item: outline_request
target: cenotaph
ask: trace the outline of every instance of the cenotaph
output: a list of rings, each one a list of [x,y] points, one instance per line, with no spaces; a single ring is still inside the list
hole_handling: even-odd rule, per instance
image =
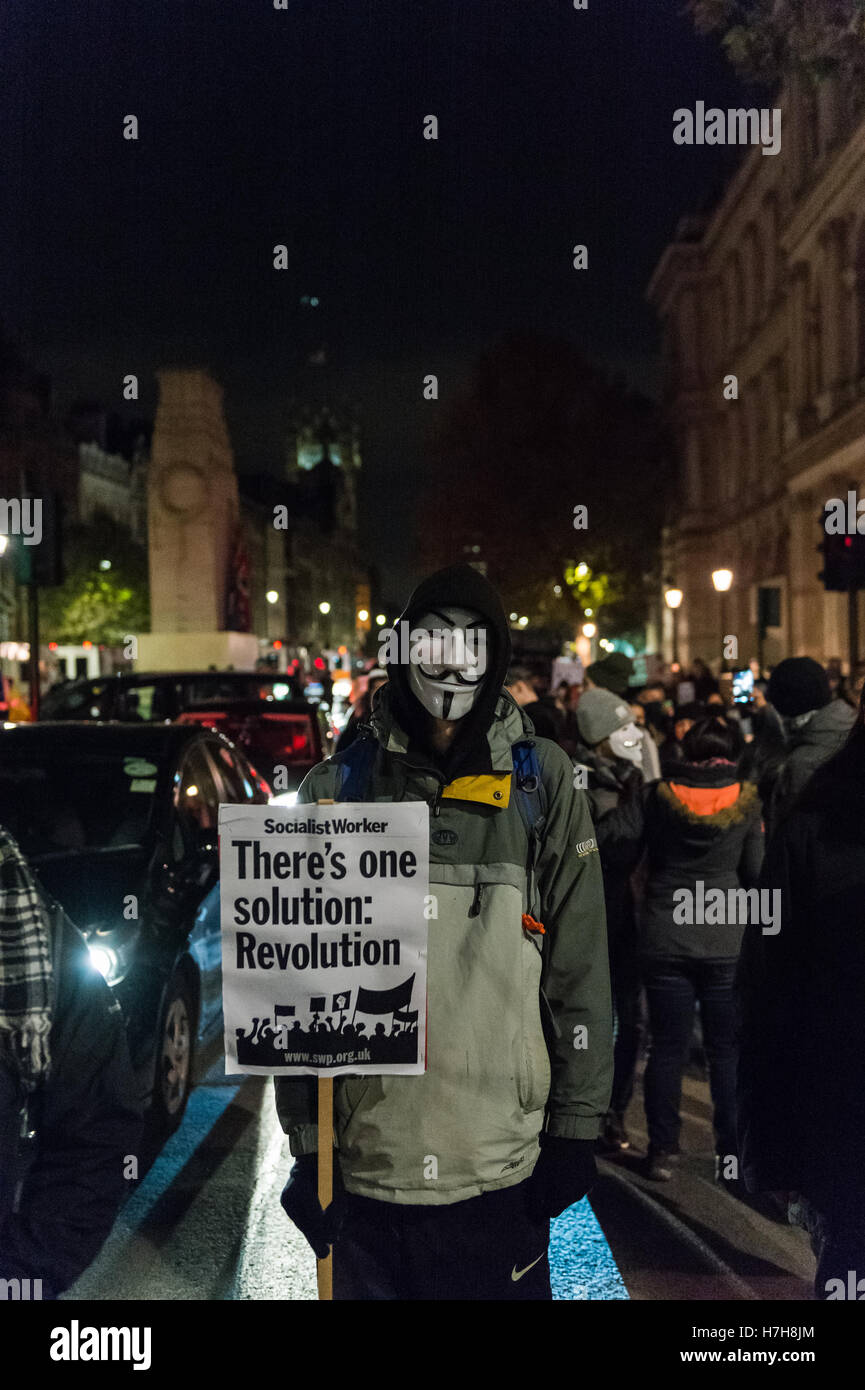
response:
[[[159,394],[148,475],[148,539],[151,614],[151,632],[139,635],[137,669],[144,671],[223,669],[253,670],[260,651],[255,634],[226,630],[226,610],[233,542],[239,518],[239,499],[232,451],[223,412],[221,387],[202,369],[171,369],[158,372]]]

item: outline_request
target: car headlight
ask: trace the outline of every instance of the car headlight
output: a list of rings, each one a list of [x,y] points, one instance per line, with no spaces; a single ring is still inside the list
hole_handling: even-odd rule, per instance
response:
[[[129,951],[124,943],[118,942],[114,945],[110,945],[99,939],[99,934],[88,934],[88,948],[91,964],[103,977],[109,986],[116,986],[126,977],[130,963]]]
[[[293,807],[297,804],[298,790],[292,790],[275,794],[270,797],[269,804],[287,807]]]
[[[88,947],[91,963],[108,983],[112,983],[118,974],[119,960],[116,952],[107,947],[89,944]]]

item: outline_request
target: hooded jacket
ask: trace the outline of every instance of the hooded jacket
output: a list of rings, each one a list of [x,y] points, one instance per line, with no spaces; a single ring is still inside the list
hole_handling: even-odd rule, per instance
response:
[[[741,1026],[738,1084],[739,1144],[744,1179],[750,1191],[779,1189],[800,1192],[833,1219],[865,1221],[865,923],[865,750],[860,732],[855,746],[845,749],[817,771],[799,801],[770,840],[760,884],[781,894],[781,931],[766,935],[757,925],[746,928],[737,976]]]
[[[791,807],[816,769],[839,750],[849,735],[856,718],[855,711],[842,700],[834,700],[815,711],[807,723],[794,730],[789,739],[787,756],[775,782],[770,805],[770,822],[772,831]]]
[[[415,591],[404,615],[409,621],[430,607],[455,604],[476,609],[490,620],[492,649],[484,685],[445,757],[436,758],[426,745],[424,713],[409,689],[405,667],[390,665],[388,682],[375,695],[371,727],[378,745],[369,794],[370,801],[425,800],[430,807],[430,887],[438,912],[429,922],[427,1071],[420,1077],[370,1075],[336,1078],[334,1089],[335,1133],[343,1182],[349,1192],[398,1204],[443,1205],[516,1184],[530,1176],[539,1155],[539,1131],[566,1138],[595,1139],[608,1104],[612,1077],[612,1025],[601,869],[586,797],[573,786],[573,766],[560,748],[544,739],[534,740],[548,807],[531,854],[513,783],[513,744],[534,738],[531,724],[501,685],[511,652],[507,624],[495,591],[476,571],[462,567],[435,575]],[[314,1089],[308,1078],[277,1078],[277,1107],[294,1155],[317,1148]],[[299,801],[310,802],[337,794],[340,755],[314,768],[300,788]],[[521,925],[529,911],[546,927],[540,940]],[[429,1179],[429,1155],[437,1158],[437,1178]]]
[[[639,859],[640,845],[613,838],[608,846],[605,836],[605,826],[615,824],[610,813],[615,812],[623,798],[640,797],[643,786],[643,773],[634,763],[620,758],[609,758],[581,744],[576,751],[576,768],[584,769],[587,792],[603,869],[608,936],[611,952],[620,937],[633,934],[635,908],[631,877]]]
[[[728,890],[756,886],[763,856],[762,808],[754,785],[740,780],[732,764],[705,765],[681,763],[672,777],[643,788],[642,795],[623,798],[616,810],[599,822],[598,833],[605,854],[644,847],[647,853],[647,877],[639,925],[641,954],[646,957],[736,958],[745,925],[740,921],[698,922],[698,903],[712,889]],[[694,921],[680,921],[686,900],[678,896],[682,889],[692,894]]]

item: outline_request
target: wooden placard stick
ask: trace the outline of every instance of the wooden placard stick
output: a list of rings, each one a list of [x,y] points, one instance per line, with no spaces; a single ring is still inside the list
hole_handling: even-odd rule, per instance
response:
[[[317,1083],[318,1158],[317,1177],[317,1193],[319,1202],[323,1210],[329,1206],[333,1199],[333,1078],[318,1077]],[[332,1247],[326,1258],[317,1260],[317,1277],[319,1301],[332,1301],[333,1260]],[[334,799],[319,799],[318,805],[329,805],[336,804]]]

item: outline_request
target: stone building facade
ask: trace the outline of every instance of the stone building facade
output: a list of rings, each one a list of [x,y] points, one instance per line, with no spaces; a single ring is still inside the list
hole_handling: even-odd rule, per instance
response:
[[[781,153],[766,157],[758,144],[749,150],[711,214],[683,219],[653,274],[647,294],[662,323],[665,403],[676,444],[678,474],[665,532],[664,575],[685,594],[678,614],[677,657],[720,661],[723,634],[738,637],[738,666],[756,658],[768,667],[787,655],[810,655],[820,660],[849,655],[847,595],[825,592],[819,578],[820,513],[830,497],[845,497],[850,485],[865,497],[865,111],[861,94],[834,77],[816,86],[798,77],[770,105],[783,109]],[[733,571],[733,585],[723,598],[713,589],[711,572],[721,567]],[[672,613],[665,613],[664,655],[673,656]]]

